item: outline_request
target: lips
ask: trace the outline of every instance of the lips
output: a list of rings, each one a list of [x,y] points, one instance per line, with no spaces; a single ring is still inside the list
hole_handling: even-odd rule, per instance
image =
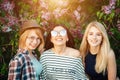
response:
[[[58,41],[62,41],[64,39],[60,38],[58,38],[54,40]]]
[[[97,43],[97,40],[91,40],[92,43]]]
[[[31,47],[35,49],[36,47],[36,45],[30,44]]]

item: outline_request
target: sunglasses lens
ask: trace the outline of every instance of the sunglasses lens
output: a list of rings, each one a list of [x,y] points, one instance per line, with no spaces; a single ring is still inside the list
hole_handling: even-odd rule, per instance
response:
[[[61,30],[60,33],[61,36],[65,36],[66,34],[66,30]]]
[[[51,35],[53,36],[57,36],[57,32],[55,31],[51,31]]]
[[[59,34],[62,36],[65,36],[67,32],[65,31],[67,30],[62,30],[59,32],[53,30],[52,32],[51,30],[51,35],[55,37],[56,36]]]

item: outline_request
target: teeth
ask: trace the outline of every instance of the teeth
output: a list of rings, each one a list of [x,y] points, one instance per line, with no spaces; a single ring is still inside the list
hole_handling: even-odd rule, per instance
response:
[[[59,38],[60,39],[55,39],[58,40],[63,40]]]

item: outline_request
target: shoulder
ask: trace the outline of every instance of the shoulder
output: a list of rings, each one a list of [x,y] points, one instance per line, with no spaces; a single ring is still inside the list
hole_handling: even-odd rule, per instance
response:
[[[116,58],[115,57],[115,55],[113,50],[111,48],[109,52],[108,59]]]
[[[44,51],[43,52],[41,55],[47,54],[53,52],[51,51],[53,50],[49,49]]]
[[[68,48],[68,50],[73,57],[78,57],[76,58],[81,57],[80,52],[79,50],[72,48]]]
[[[115,80],[116,76],[116,61],[114,51],[111,49],[108,54],[108,64],[107,65],[108,75],[109,73],[108,77],[114,80]]]
[[[112,49],[109,51],[108,58],[108,64],[112,64],[116,63],[115,55],[113,50]]]
[[[48,56],[53,54],[52,50],[50,48],[49,50],[45,50],[40,56],[40,59],[46,57],[44,58],[48,57]]]
[[[26,62],[31,60],[30,59],[28,56],[28,53],[27,52],[23,53],[20,52],[18,53],[12,58],[10,62],[15,63],[20,62],[18,63],[22,63],[21,64]]]

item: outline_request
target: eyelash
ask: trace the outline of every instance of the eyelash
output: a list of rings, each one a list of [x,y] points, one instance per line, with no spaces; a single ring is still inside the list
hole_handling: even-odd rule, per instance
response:
[[[89,33],[89,35],[93,35],[93,33]],[[101,36],[101,34],[97,34],[97,36]]]

